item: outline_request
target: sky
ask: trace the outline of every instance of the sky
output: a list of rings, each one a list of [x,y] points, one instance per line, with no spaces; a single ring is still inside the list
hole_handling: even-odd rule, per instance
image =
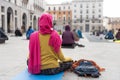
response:
[[[112,17],[120,17],[120,0],[104,0],[103,5],[103,16]],[[73,0],[47,0],[45,1],[49,4],[58,4],[63,2],[67,2],[65,1],[69,2]]]

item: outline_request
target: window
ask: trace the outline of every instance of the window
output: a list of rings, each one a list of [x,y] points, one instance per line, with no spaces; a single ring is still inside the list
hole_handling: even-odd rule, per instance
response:
[[[83,29],[83,27],[81,25],[80,28],[81,32]]]
[[[17,10],[15,10],[15,15],[17,15]]]
[[[3,6],[1,6],[1,12],[5,12],[5,7]]]
[[[74,7],[76,7],[76,4],[74,4]]]
[[[101,4],[99,4],[99,7],[101,7]]]
[[[82,14],[82,11],[79,12]]]
[[[73,22],[76,23],[76,20]]]
[[[94,3],[92,7],[95,8],[95,7]]]
[[[94,19],[95,17],[93,14],[92,18]]]
[[[70,9],[70,6],[67,8]]]
[[[87,9],[86,12],[87,13],[89,13]]]
[[[92,19],[92,23],[95,23],[94,19],[93,21]]]
[[[62,8],[65,9],[65,6]]]
[[[59,10],[61,10],[61,7],[59,7]]]
[[[99,20],[99,23],[101,23],[101,20]]]
[[[84,20],[80,19],[80,23],[84,22],[82,21]]]
[[[72,13],[70,12],[69,10],[68,14]]]
[[[65,11],[63,13],[65,16]]]
[[[92,13],[95,13],[95,11],[92,11]]]
[[[87,8],[89,7],[87,3],[86,9]]]
[[[74,15],[74,18],[76,18],[76,15]]]
[[[86,22],[89,22],[89,20],[86,20]]]
[[[55,6],[54,8],[54,12],[56,10]]]
[[[30,16],[30,20],[32,20],[32,13]]]
[[[70,20],[70,17],[68,17],[68,20]]]
[[[81,3],[80,8],[82,8],[83,7]]]
[[[101,18],[101,15],[97,16],[100,18]]]
[[[82,19],[82,15],[80,15],[80,19]]]
[[[100,8],[99,11],[100,12],[101,12]]]
[[[11,0],[8,1],[11,2]]]
[[[50,10],[50,7],[48,7],[48,10]]]
[[[17,4],[17,0],[13,1],[16,3],[14,4]]]
[[[76,10],[73,11],[76,13]]]
[[[59,21],[61,18],[62,17],[59,17]]]
[[[65,16],[63,20],[65,21],[65,19],[66,21]]]
[[[96,29],[95,28],[95,26],[92,26],[92,30]]]
[[[80,22],[82,23],[83,22],[82,17],[82,15],[80,15]]]
[[[61,14],[61,12],[58,13]]]
[[[86,19],[88,19],[88,15],[86,15]]]

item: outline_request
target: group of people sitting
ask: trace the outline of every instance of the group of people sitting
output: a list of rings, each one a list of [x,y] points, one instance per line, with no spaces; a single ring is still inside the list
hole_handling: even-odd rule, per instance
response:
[[[28,71],[29,73],[34,74],[40,74],[51,75],[59,73],[63,71],[65,71],[69,69],[70,69],[73,64],[73,62],[72,58],[66,57],[64,56],[62,51],[61,46],[66,45],[71,45],[75,44],[75,41],[79,41],[79,37],[76,38],[76,36],[78,36],[76,32],[76,30],[71,31],[70,26],[68,25],[65,26],[65,30],[62,34],[62,41],[60,37],[60,36],[53,28],[52,15],[51,15],[47,13],[43,13],[40,17],[38,21],[39,28],[38,28],[39,30],[38,31],[34,31],[30,36],[29,41],[29,55],[27,59]]]
[[[34,30],[32,28],[32,26],[29,26],[28,30],[26,32],[26,39],[29,39],[32,32],[33,34]],[[22,36],[24,34],[22,32],[18,27],[15,31],[15,36]]]
[[[120,29],[118,29],[118,31],[115,35],[114,37],[114,32],[113,34],[112,30],[108,30],[110,31],[105,35],[105,39],[111,39],[116,40],[120,40]]]

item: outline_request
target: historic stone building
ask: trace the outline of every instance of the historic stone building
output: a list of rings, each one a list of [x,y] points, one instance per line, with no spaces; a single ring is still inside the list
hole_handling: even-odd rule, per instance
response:
[[[40,14],[44,12],[44,0],[0,0],[0,26],[6,33],[10,33],[15,31],[16,28],[22,29],[21,28],[22,25],[25,31],[26,31],[29,25],[30,27],[30,25],[36,30],[38,27],[38,22],[37,22],[40,15],[42,15]]]
[[[72,28],[77,28],[84,32],[89,32],[95,30],[102,30],[103,28],[103,0],[72,0],[72,2],[71,3],[53,4],[47,4],[46,11],[50,13],[55,17],[57,18],[53,19],[58,22],[59,22],[59,24],[57,23],[58,26],[61,22],[61,26],[64,26],[64,24],[68,24],[66,23],[64,23],[65,20],[69,22],[67,23],[70,24],[71,24]],[[69,14],[64,14],[65,12]],[[66,16],[65,18],[63,17]]]
[[[80,29],[81,31],[88,32],[95,30],[102,30],[103,28],[103,0],[73,0],[72,5],[72,12],[73,16],[72,14],[73,23],[72,25]]]
[[[104,24],[105,29],[110,30],[116,31],[116,30],[120,29],[120,17],[104,17],[103,21],[105,22],[103,22]]]
[[[46,6],[46,10],[45,8],[46,12],[50,13],[53,17],[53,22],[54,20],[53,24],[55,24],[54,28],[57,30],[64,30],[64,26],[65,24],[69,24],[72,25],[72,14],[71,3],[64,3],[60,4],[47,4]]]

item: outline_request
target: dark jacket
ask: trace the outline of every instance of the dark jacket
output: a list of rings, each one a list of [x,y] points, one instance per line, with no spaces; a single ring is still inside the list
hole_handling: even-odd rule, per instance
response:
[[[65,32],[63,32],[62,37],[62,44],[73,44],[74,42],[74,38],[73,34],[70,30],[70,28],[68,24],[66,27],[65,25]]]
[[[105,39],[114,39],[114,35],[113,35],[112,31],[110,31],[106,34]]]
[[[119,30],[115,36],[117,40],[120,40],[120,32]]]

